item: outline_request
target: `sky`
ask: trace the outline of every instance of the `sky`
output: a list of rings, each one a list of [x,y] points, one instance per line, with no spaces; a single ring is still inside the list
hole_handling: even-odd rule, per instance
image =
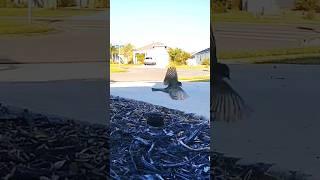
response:
[[[111,0],[110,13],[110,40],[111,44],[122,44],[131,43],[137,48],[144,46],[153,42],[161,42],[170,47],[177,47],[189,52],[194,52],[209,48],[210,44],[210,0]]]

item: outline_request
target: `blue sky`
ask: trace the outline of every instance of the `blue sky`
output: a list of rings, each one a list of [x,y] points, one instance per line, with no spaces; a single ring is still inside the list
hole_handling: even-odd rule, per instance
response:
[[[210,0],[111,0],[110,15],[110,36],[112,44],[124,43],[131,43],[138,47],[157,41],[165,43],[171,47],[178,47],[190,52],[197,51],[210,47]]]

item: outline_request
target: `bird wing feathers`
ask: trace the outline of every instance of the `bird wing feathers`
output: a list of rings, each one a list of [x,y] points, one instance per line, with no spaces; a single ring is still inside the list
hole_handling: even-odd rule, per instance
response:
[[[171,98],[175,100],[183,100],[189,97],[185,91],[180,87],[176,86],[177,87],[168,89],[168,92]]]
[[[213,86],[213,98],[211,104],[211,112],[214,117],[215,120],[225,121],[229,122],[232,121],[236,121],[244,118],[248,116],[251,110],[250,109],[245,103],[241,96],[225,81],[223,80],[221,81],[216,82]]]
[[[166,77],[165,75],[164,81],[164,85],[170,85],[177,84],[178,82],[178,77],[177,72],[175,67],[169,67],[167,70]]]

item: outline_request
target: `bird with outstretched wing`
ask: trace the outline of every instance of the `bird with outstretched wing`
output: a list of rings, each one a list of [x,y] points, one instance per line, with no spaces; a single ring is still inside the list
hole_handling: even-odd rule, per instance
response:
[[[226,79],[230,79],[230,70],[227,65],[222,63],[218,63],[216,52],[216,45],[215,38],[211,27],[210,36],[210,41],[211,45],[210,50],[210,54],[212,61],[212,70],[210,71],[211,75],[211,86],[210,84],[211,92],[211,108],[210,108],[212,120],[223,121],[229,122],[238,120],[243,119],[250,114],[251,110],[240,95],[238,94],[226,80]]]
[[[168,85],[167,86],[166,88],[152,88],[152,91],[161,91],[169,94],[170,98],[174,100],[183,100],[189,97],[186,92],[182,89],[182,84],[178,79],[177,71],[175,67],[169,67],[165,76],[164,81],[163,80],[164,85]]]

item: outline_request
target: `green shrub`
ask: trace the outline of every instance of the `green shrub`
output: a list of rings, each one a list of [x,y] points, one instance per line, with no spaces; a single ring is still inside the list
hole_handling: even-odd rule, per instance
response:
[[[73,0],[58,0],[57,5],[59,7],[71,7],[76,5],[75,1]]]
[[[316,11],[314,10],[308,10],[305,16],[305,18],[311,20],[315,18],[316,16]]]
[[[207,58],[205,59],[200,63],[203,65],[210,65],[210,60],[211,59]]]
[[[227,12],[226,4],[222,1],[214,1],[213,4],[213,11],[211,12],[216,13],[222,13]]]
[[[7,0],[0,0],[0,8],[3,8],[7,7]]]
[[[186,65],[186,61],[191,57],[190,53],[187,52],[182,50],[183,49],[175,48],[169,48],[168,52],[169,54],[170,59],[174,64],[181,65]]]

